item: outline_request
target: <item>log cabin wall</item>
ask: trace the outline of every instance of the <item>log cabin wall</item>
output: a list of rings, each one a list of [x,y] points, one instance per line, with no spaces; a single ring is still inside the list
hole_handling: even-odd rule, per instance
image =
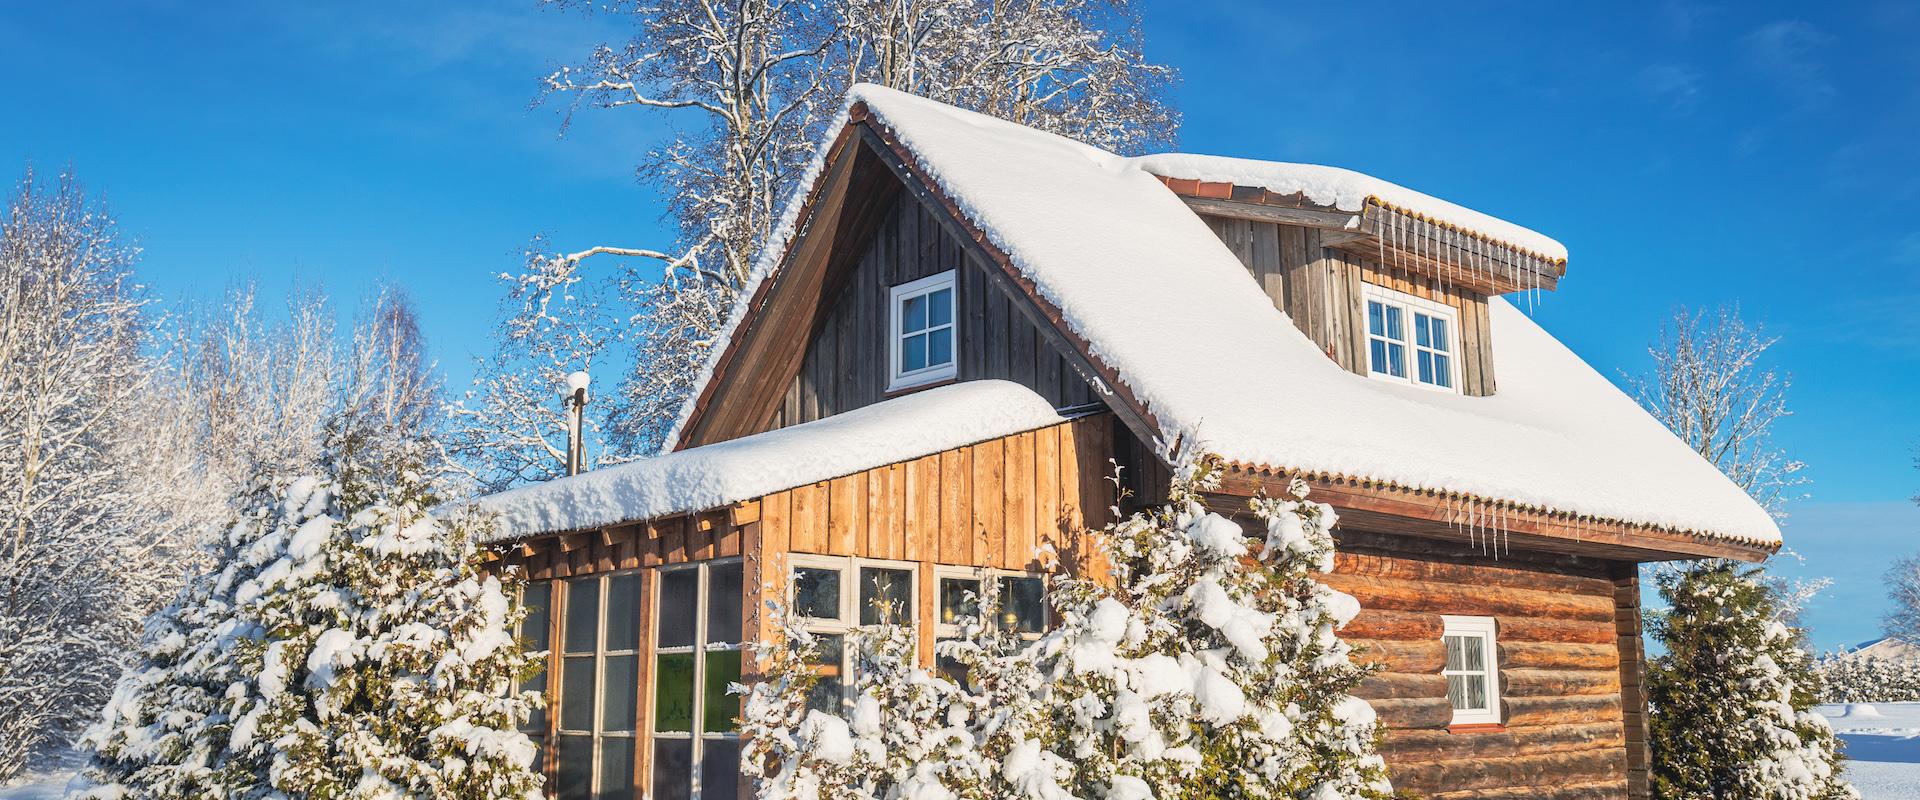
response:
[[[1458,312],[1462,393],[1472,396],[1492,395],[1495,391],[1486,297],[1391,265],[1330,248],[1322,240],[1333,233],[1316,228],[1209,215],[1200,217],[1243,262],[1277,307],[1344,369],[1363,375],[1367,374],[1365,316],[1362,283],[1372,283],[1450,306]]]
[[[891,287],[956,268],[956,318],[959,322],[958,380],[1005,379],[1026,385],[1061,409],[1099,402],[1092,389],[1019,310],[1015,299],[987,279],[987,266],[967,256],[962,246],[944,231],[929,209],[903,193],[874,235],[844,285],[832,294],[832,307],[809,342],[799,373],[789,385],[767,428],[777,428],[823,418],[887,399],[888,292]]]
[[[1396,788],[1435,800],[1493,796],[1553,800],[1588,800],[1629,796],[1628,730],[1622,699],[1622,645],[1628,641],[1616,621],[1619,603],[1612,564],[1589,559],[1503,552],[1497,560],[1460,544],[1342,530],[1330,586],[1355,596],[1363,611],[1339,634],[1359,648],[1358,659],[1384,665],[1357,692],[1377,710],[1383,730],[1380,746]],[[1446,692],[1443,614],[1495,617],[1502,706],[1501,725],[1498,730],[1449,730],[1452,713]]]

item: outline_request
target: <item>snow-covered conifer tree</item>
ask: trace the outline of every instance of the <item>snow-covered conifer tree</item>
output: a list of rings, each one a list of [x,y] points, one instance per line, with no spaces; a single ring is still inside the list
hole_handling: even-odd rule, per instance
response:
[[[1668,652],[1652,660],[1647,676],[1652,752],[1652,778],[1656,796],[1670,800],[1708,800],[1712,798],[1772,798],[1798,800],[1858,797],[1843,779],[1837,738],[1823,718],[1810,710],[1819,692],[1811,658],[1801,647],[1801,633],[1783,624],[1776,591],[1758,578],[1758,570],[1717,559],[1660,575],[1660,593],[1672,608],[1652,619],[1651,631]]]
[[[1112,575],[1060,580],[1052,595],[1059,626],[1031,644],[974,621],[963,639],[940,647],[968,670],[958,683],[919,667],[908,631],[883,625],[858,633],[861,673],[848,719],[804,709],[804,662],[775,658],[771,682],[755,687],[745,713],[763,800],[820,796],[925,800],[1102,797],[1124,800],[1231,797],[1380,798],[1390,795],[1383,761],[1373,751],[1375,724],[1372,708],[1349,693],[1367,674],[1333,633],[1359,610],[1355,602],[1314,579],[1331,568],[1333,510],[1307,501],[1298,483],[1288,497],[1256,499],[1251,509],[1267,530],[1264,545],[1250,542],[1237,523],[1205,510],[1200,496],[1217,474],[1210,461],[1196,459],[1179,470],[1167,506],[1136,514],[1104,531]]]
[[[97,753],[88,773],[92,796],[254,797],[273,792],[288,797],[538,797],[540,776],[529,768],[536,748],[517,728],[537,699],[514,689],[530,667],[510,632],[519,614],[510,585],[479,573],[471,519],[433,517],[414,448],[368,445],[373,432],[349,421],[337,427],[327,459],[329,477],[294,480],[234,526],[217,572],[200,579],[150,627],[143,666],[129,674],[86,743]]]

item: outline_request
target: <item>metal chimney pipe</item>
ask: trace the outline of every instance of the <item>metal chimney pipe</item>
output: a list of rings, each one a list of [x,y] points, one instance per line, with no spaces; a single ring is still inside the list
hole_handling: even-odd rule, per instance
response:
[[[566,404],[568,433],[566,475],[576,475],[585,470],[583,425],[584,407],[588,401],[587,389],[591,378],[585,371],[576,371],[566,377]]]

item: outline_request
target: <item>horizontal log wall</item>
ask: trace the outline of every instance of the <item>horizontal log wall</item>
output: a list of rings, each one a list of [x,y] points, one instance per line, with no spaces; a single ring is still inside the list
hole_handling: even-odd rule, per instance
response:
[[[1316,228],[1205,215],[1201,217],[1242,261],[1278,308],[1288,314],[1294,323],[1342,367],[1360,374],[1367,374],[1363,283],[1373,283],[1454,307],[1459,315],[1460,374],[1462,391],[1469,396],[1486,396],[1495,392],[1486,296],[1446,281],[1390,267],[1369,259],[1325,246],[1326,238],[1335,234]]]
[[[1381,746],[1396,788],[1435,799],[1499,797],[1578,800],[1627,797],[1628,771],[1616,586],[1607,563],[1582,558],[1504,553],[1497,559],[1466,546],[1343,530],[1330,586],[1355,596],[1363,610],[1340,634],[1359,649],[1358,659],[1383,665],[1357,692],[1374,706],[1384,727]],[[1490,616],[1496,619],[1503,714],[1499,730],[1449,731],[1452,713],[1446,694],[1442,614]]]

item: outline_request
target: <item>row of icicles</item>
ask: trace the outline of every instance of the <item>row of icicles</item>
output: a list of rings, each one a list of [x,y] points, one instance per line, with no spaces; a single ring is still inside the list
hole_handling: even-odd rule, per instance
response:
[[[1372,229],[1379,247],[1379,263],[1405,270],[1408,258],[1433,271],[1442,291],[1448,291],[1453,284],[1470,281],[1482,286],[1500,283],[1515,287],[1526,294],[1529,313],[1534,309],[1541,289],[1541,276],[1549,273],[1557,264],[1521,250],[1502,245],[1449,224],[1439,223],[1424,216],[1394,207],[1376,198],[1369,198],[1363,208],[1363,219]]]

